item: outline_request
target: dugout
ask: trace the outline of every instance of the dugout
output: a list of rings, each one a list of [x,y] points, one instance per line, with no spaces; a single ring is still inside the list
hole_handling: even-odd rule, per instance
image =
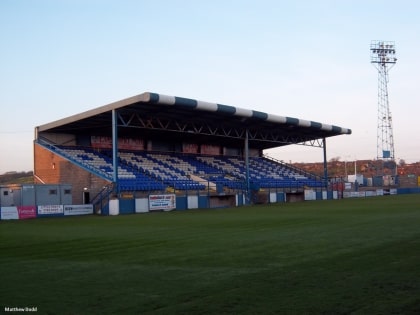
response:
[[[206,178],[210,175],[204,170],[204,174],[187,174],[190,180],[196,181],[198,194],[204,191],[212,198],[211,204],[218,204],[214,200],[218,198],[222,204],[226,203],[226,195],[230,195],[237,199],[240,191],[245,197],[245,204],[251,202],[252,178],[250,160],[255,157],[262,157],[265,149],[295,144],[322,148],[324,159],[324,184],[327,178],[326,157],[326,138],[335,136],[352,134],[350,129],[323,123],[267,113],[223,104],[148,92],[36,127],[35,128],[34,151],[34,178],[37,183],[52,184],[70,183],[73,188],[73,203],[82,204],[85,197],[89,196],[89,201],[95,202],[97,197],[109,194],[107,198],[118,198],[122,188],[133,193],[134,198],[143,198],[152,192],[183,193],[184,186],[170,186],[166,183],[147,186],[149,190],[143,191],[135,188],[140,179],[136,177],[130,182],[131,173],[127,173],[125,166],[127,159],[121,155],[136,152],[139,156],[153,152],[155,163],[159,163],[158,152],[166,152],[203,157],[239,157],[244,165],[241,180],[235,187],[221,188]],[[97,151],[107,155],[107,165],[94,164]],[[146,164],[145,160],[138,162],[132,159],[136,167]],[[203,183],[199,182],[200,175],[208,181]],[[152,169],[143,171],[145,176],[157,176],[146,173]],[[227,203],[233,203],[231,199]]]

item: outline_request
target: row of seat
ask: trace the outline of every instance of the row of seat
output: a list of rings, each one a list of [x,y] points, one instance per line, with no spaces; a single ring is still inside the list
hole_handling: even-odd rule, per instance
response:
[[[246,168],[245,161],[239,157],[183,155],[172,153],[154,153],[145,151],[137,152],[125,152],[119,152],[119,163],[118,174],[121,186],[128,190],[161,190],[168,186],[177,189],[204,189],[210,186],[202,182],[207,180],[217,185],[233,189],[243,189],[246,177]],[[307,186],[316,187],[322,186],[322,182],[299,173],[282,164],[260,157],[250,157],[249,162],[249,181],[255,187],[268,188],[299,187]],[[65,151],[68,156],[75,160],[88,166],[109,177],[112,176],[113,170],[112,158],[110,152],[99,152],[89,148],[80,148],[68,147],[60,149]]]
[[[185,170],[193,172],[194,168],[182,169],[174,167],[168,156],[160,154],[146,154],[142,155],[131,152],[121,152],[119,155],[120,161],[132,168],[150,176],[151,177],[176,189],[185,190],[189,189],[190,190],[204,189],[205,185],[196,182],[187,177]]]

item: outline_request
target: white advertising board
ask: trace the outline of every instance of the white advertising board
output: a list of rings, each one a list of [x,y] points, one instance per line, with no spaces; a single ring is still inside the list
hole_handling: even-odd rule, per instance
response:
[[[83,205],[65,205],[64,208],[64,215],[68,216],[69,215],[86,215],[93,214],[93,205],[91,204],[87,204]]]
[[[304,199],[307,200],[316,200],[316,192],[313,190],[305,189],[304,194]]]
[[[147,198],[140,198],[135,200],[135,212],[138,213],[144,213],[149,211],[149,207],[148,209],[149,203]]]
[[[162,194],[158,195],[150,195],[149,198],[149,210],[151,211],[158,210],[162,210],[167,211],[172,210],[176,208],[176,198],[175,194]]]
[[[1,220],[15,220],[19,219],[17,207],[1,207]]]
[[[38,214],[41,215],[62,214],[64,213],[63,209],[63,205],[39,205],[38,208]]]

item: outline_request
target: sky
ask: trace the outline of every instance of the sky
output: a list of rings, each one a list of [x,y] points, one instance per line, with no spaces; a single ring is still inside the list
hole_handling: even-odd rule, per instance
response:
[[[33,171],[33,144],[35,127],[148,91],[218,103],[350,128],[353,134],[327,138],[327,160],[335,158],[345,161],[376,158],[377,126],[377,70],[370,62],[370,44],[372,40],[395,41],[398,62],[390,71],[388,88],[390,108],[392,115],[396,159],[410,163],[420,161],[420,135],[419,80],[415,78],[420,71],[418,52],[420,48],[420,1],[314,0],[290,1],[272,0],[218,0],[208,1],[186,0],[114,0],[0,0],[0,174],[10,171]],[[293,145],[266,151],[269,155],[287,162],[318,162],[323,160],[323,149]]]

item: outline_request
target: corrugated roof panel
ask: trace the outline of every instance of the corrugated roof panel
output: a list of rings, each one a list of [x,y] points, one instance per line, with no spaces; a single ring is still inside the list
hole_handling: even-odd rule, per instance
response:
[[[286,123],[289,124],[294,125],[298,125],[299,123],[299,119],[291,117],[286,117]]]
[[[311,127],[311,121],[300,119],[299,120],[298,125],[301,127]]]
[[[176,102],[176,97],[172,96],[170,96],[158,94],[158,103],[161,104],[170,105],[174,105]]]
[[[253,116],[253,111],[251,110],[235,107],[236,111],[235,112],[235,116],[239,116],[249,118]]]
[[[320,129],[322,128],[322,123],[311,121],[311,128]]]
[[[326,124],[322,124],[322,125],[321,129],[327,131],[332,131],[333,128],[332,125]]]
[[[195,108],[197,107],[197,100],[180,97],[175,97],[175,105],[184,107]]]
[[[236,108],[232,106],[229,105],[217,104],[218,109],[217,111],[224,114],[234,115],[236,112]]]
[[[253,113],[252,117],[255,118],[263,120],[267,120],[268,116],[268,114],[263,112],[258,111],[254,111],[253,109],[252,113]]]
[[[213,112],[218,111],[218,104],[214,103],[207,102],[201,101],[197,101],[197,107],[196,109],[202,110],[209,111]]]
[[[284,124],[287,122],[287,118],[283,116],[276,115],[270,114],[268,114],[267,120],[268,122]]]

